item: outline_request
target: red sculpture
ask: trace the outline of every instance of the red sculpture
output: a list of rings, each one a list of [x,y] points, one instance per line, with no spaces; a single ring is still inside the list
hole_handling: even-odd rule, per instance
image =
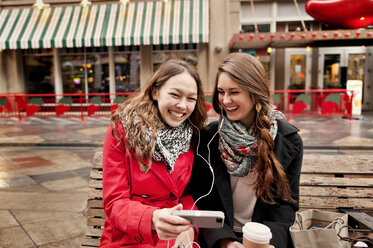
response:
[[[351,28],[353,29],[366,27],[373,24],[373,0],[308,0],[305,6],[305,11],[319,22],[327,25],[339,28]]]

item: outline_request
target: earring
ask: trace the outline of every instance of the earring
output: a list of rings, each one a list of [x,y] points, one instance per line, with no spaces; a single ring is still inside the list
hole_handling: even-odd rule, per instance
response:
[[[261,112],[260,111],[262,107],[263,106],[259,103],[257,103],[255,107],[257,112]]]

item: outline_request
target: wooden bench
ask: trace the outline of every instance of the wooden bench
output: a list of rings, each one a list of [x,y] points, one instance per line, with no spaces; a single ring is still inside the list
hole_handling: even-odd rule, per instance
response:
[[[362,234],[372,237],[373,223],[373,155],[333,155],[305,154],[302,167],[300,185],[300,204],[301,210],[308,209],[319,209],[329,211],[337,211],[349,213],[349,225],[357,230]]]
[[[373,155],[334,155],[304,154],[301,176],[300,197],[300,204],[301,210],[310,209],[319,209],[329,211],[346,211],[349,215],[349,225],[358,230],[359,234],[372,236],[373,214]],[[103,209],[102,192],[102,152],[96,152],[93,159],[92,170],[90,175],[88,207],[87,214],[87,226],[86,233],[81,246],[84,247],[97,247],[104,227],[104,223],[106,216]]]
[[[89,189],[87,205],[87,227],[85,235],[80,247],[98,247],[100,240],[101,235],[103,231],[106,215],[103,208],[102,191],[102,152],[96,152],[93,157],[92,168],[90,175]]]

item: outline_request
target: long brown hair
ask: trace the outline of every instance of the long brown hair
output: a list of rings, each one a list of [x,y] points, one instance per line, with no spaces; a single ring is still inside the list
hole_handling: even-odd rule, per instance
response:
[[[126,133],[126,147],[127,151],[131,150],[134,154],[143,172],[150,171],[152,157],[154,152],[156,135],[159,130],[163,129],[167,126],[163,121],[159,112],[156,101],[152,99],[152,89],[159,89],[172,77],[181,73],[186,72],[192,76],[197,85],[197,101],[194,110],[189,118],[192,124],[200,129],[204,129],[204,124],[207,117],[204,101],[205,103],[201,80],[198,73],[194,67],[185,61],[180,60],[170,59],[161,65],[138,94],[134,94],[118,107],[111,119],[113,127],[113,135],[120,143],[121,134],[114,131],[120,117],[122,117],[125,127],[130,128],[131,131]],[[145,141],[145,134],[149,126],[152,130],[149,143]],[[196,139],[199,131],[193,127],[192,146]]]
[[[258,138],[258,145],[255,164],[253,168],[257,174],[257,178],[254,185],[256,196],[266,203],[274,204],[276,197],[286,200],[294,200],[291,196],[289,183],[281,165],[274,155],[274,141],[269,131],[271,125],[268,116],[271,103],[271,99],[269,83],[265,70],[259,60],[249,54],[241,53],[231,53],[225,58],[224,62],[220,65],[216,78],[216,83],[213,95],[213,109],[220,114],[222,110],[219,103],[217,85],[219,77],[222,72],[228,73],[230,77],[249,93],[254,106],[260,103],[261,107],[256,110],[254,130]]]

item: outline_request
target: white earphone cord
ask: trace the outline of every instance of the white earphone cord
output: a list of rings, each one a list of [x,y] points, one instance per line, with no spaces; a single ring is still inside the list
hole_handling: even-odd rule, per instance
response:
[[[191,208],[192,211],[198,201],[207,196],[212,192],[213,187],[215,179],[214,172],[211,165],[210,160],[210,154],[211,154],[209,146],[210,146],[210,144],[213,140],[220,130],[224,121],[224,118],[222,121],[217,131],[213,136],[209,142],[207,144],[208,154],[208,158],[207,162],[206,160],[203,156],[199,154],[200,136],[200,132],[199,128],[192,123],[188,117],[188,119],[189,121],[192,126],[198,130],[198,141],[196,149],[196,155],[203,159],[203,161],[205,161],[209,168],[212,174],[212,182],[209,190],[206,194],[201,196],[196,200]],[[188,244],[184,247],[186,248],[190,247],[189,246],[193,248],[193,244],[194,244],[200,248],[199,244],[197,242],[193,241],[191,241],[188,232],[187,234],[188,240]],[[168,243],[167,247],[169,247],[169,240]]]

